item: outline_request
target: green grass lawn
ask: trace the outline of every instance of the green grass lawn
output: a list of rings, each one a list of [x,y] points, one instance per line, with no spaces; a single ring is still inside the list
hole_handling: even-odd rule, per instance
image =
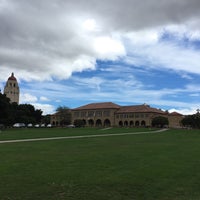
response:
[[[29,128],[17,128],[15,129],[8,129],[0,132],[0,141],[6,140],[23,139],[37,138],[56,137],[75,136],[86,135],[105,134],[133,132],[134,132],[152,131],[156,129],[140,128],[112,128],[108,129],[96,128]]]
[[[196,200],[200,199],[200,130],[171,130],[161,133],[150,133],[138,135],[115,136],[107,137],[44,141],[0,144],[0,200],[58,200],[119,200],[154,200],[158,199],[163,200]],[[103,131],[98,129],[35,129],[7,130],[0,133],[0,140],[28,138],[50,137],[74,135],[118,133],[142,131],[149,129],[112,129]]]

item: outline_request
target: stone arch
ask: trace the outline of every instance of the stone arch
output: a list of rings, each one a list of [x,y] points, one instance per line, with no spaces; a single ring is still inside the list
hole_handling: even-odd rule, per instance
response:
[[[105,119],[104,122],[104,126],[107,127],[111,126],[111,123],[109,119]]]
[[[132,121],[130,121],[130,127],[133,127],[134,126],[134,122]]]
[[[83,126],[86,126],[86,120],[85,119],[81,120],[83,121]]]
[[[128,121],[124,121],[124,126],[128,127],[126,126],[128,126]]]
[[[135,126],[140,126],[140,122],[138,120],[135,122]]]
[[[146,126],[146,122],[144,120],[141,122],[141,126]]]
[[[93,119],[89,119],[88,122],[89,127],[90,126],[94,126],[94,120]]]
[[[121,121],[119,121],[119,126],[122,127],[123,126],[123,122]]]
[[[102,122],[99,118],[96,122],[96,126],[99,127],[103,126],[102,125]]]

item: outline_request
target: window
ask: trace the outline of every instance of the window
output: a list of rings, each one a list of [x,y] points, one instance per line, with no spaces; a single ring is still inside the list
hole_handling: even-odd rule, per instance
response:
[[[134,114],[129,114],[129,118],[134,118]]]
[[[81,112],[81,117],[86,117],[86,112],[84,111],[85,112]]]
[[[96,111],[96,117],[101,117],[102,115],[102,111]]]
[[[124,118],[128,118],[129,115],[128,114],[124,114]]]
[[[111,111],[107,110],[103,112],[104,117],[106,117],[110,116],[110,112]]]
[[[88,111],[88,117],[94,117],[94,111]]]
[[[139,118],[139,114],[137,112],[135,115],[135,118]]]
[[[75,112],[74,115],[74,117],[79,117],[80,113],[79,112]]]

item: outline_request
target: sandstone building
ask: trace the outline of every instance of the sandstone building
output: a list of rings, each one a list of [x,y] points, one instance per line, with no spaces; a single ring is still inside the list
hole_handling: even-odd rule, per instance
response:
[[[169,127],[180,127],[180,122],[184,116],[176,112],[170,113],[166,112],[161,110],[162,109],[153,108],[146,104],[129,106],[121,106],[111,102],[103,102],[101,103],[93,103],[81,106],[77,108],[71,110],[72,116],[72,124],[76,120],[83,120],[85,126],[96,127],[106,127],[110,126],[125,127],[134,127],[151,126],[152,122],[152,119],[158,116],[163,116],[169,119]],[[55,113],[55,114],[51,116],[51,123],[54,125],[59,125],[59,113]]]

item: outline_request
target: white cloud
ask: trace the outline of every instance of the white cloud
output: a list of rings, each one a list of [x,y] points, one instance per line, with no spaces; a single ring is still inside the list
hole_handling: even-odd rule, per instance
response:
[[[94,70],[95,68],[96,60],[92,57],[87,56],[85,55],[81,55],[78,59],[74,60],[73,64],[72,62],[72,66],[74,69],[74,71],[79,72],[81,72],[84,68],[85,70],[88,69]]]
[[[132,42],[132,46],[129,45],[129,56],[126,60],[129,64],[140,65],[152,68],[159,67],[160,69],[164,68],[165,69],[170,69],[178,72],[183,71],[186,73],[193,73],[200,74],[200,65],[199,60],[200,56],[199,55],[200,51],[196,50],[192,48],[184,48],[176,44],[169,42],[162,42],[156,41],[152,43],[150,39],[146,41],[139,40],[141,42],[135,42],[134,38],[129,42]]]
[[[200,93],[194,93],[189,95],[192,97],[199,97],[200,95]]]
[[[176,36],[178,40],[179,39],[182,39],[186,37],[191,41],[198,40],[200,39],[200,30],[197,28],[200,23],[200,20],[198,19],[194,19],[196,20],[191,20],[187,21],[183,24],[174,24],[168,25],[164,27],[162,27],[164,30]]]
[[[177,112],[184,115],[191,115],[197,113],[197,108],[199,107],[189,107],[187,108],[177,109],[175,108],[167,110],[171,113],[172,112]]]
[[[38,98],[37,97],[27,93],[23,93],[21,94],[20,95],[20,104],[28,103],[32,103],[37,102]]]
[[[34,109],[39,109],[43,111],[42,115],[51,114],[53,114],[55,111],[55,107],[53,105],[47,104],[33,103],[32,105],[36,108]]]
[[[22,94],[20,94],[20,104],[30,104],[34,106],[36,110],[37,109],[41,109],[43,111],[42,115],[51,114],[55,112],[55,107],[53,105],[49,104],[38,103],[38,99],[36,96],[26,93]],[[49,101],[49,99],[43,96],[42,95],[39,99],[41,101]]]
[[[38,84],[27,89],[23,88],[20,99],[21,103],[38,103],[38,101],[45,101],[49,99],[61,102],[66,97],[66,93],[77,100],[82,99],[98,99],[116,100],[121,101],[123,96],[128,101],[140,102],[143,101],[154,103],[161,105],[168,104],[172,106],[176,103],[180,106],[186,107],[190,106],[185,101],[181,102],[161,100],[168,95],[171,95],[189,92],[194,95],[198,93],[198,85],[191,85],[178,89],[147,90],[151,88],[134,76],[134,69],[123,68],[123,64],[114,68],[108,65],[104,70],[104,79],[93,74],[98,67],[97,60],[116,61],[123,63],[141,67],[141,71],[150,68],[173,70],[180,75],[187,81],[192,81],[194,77],[190,74],[200,74],[200,49],[187,46],[182,46],[175,42],[161,40],[160,36],[167,31],[175,36],[175,40],[180,42],[186,38],[192,43],[200,39],[200,1],[198,0],[171,0],[165,1],[149,0],[145,2],[136,0],[129,0],[125,2],[121,0],[109,0],[95,1],[95,5],[93,0],[83,1],[79,0],[69,1],[54,0],[53,3],[46,0],[22,0],[18,1],[12,0],[0,0],[1,23],[0,36],[0,65],[1,71],[0,75],[1,87],[5,84],[5,77],[9,77],[12,71],[15,73],[19,83],[25,81],[26,85],[34,80]],[[71,79],[73,72],[82,72],[86,70],[93,71],[91,77],[74,82],[77,88],[55,82],[65,79]],[[92,90],[90,95],[77,85],[81,85]],[[49,104],[45,104],[44,109],[49,110],[53,109]],[[105,73],[110,72],[110,80]],[[36,104],[42,108],[42,104]],[[126,70],[126,75],[122,72]],[[47,94],[44,93],[48,90]]]
[[[98,31],[99,27],[98,29],[97,24],[95,20],[93,19],[88,19],[84,21],[82,25],[85,30],[90,31]]]
[[[94,48],[97,53],[97,58],[104,60],[115,60],[119,57],[121,56],[125,56],[126,53],[125,50],[124,46],[120,40],[117,40],[113,38],[109,37],[105,36],[107,37],[99,37],[95,38],[94,43]]]
[[[184,0],[180,1],[171,0],[159,2],[155,0],[150,0],[144,4],[142,1],[131,0],[125,3],[120,0],[115,1],[113,0],[94,2],[90,0],[84,2],[79,0],[73,1],[61,1],[55,0],[54,3],[50,3],[46,0],[40,1],[21,0],[21,1],[6,0],[1,2],[0,7],[1,12],[0,49],[0,66],[4,66],[4,72],[9,73],[12,71],[17,72],[19,79],[28,81],[33,80],[39,80],[66,79],[70,77],[73,72],[95,69],[96,59],[110,60],[114,60],[126,55],[126,45],[122,39],[128,36],[132,38],[133,45],[133,49],[141,59],[133,58],[134,62],[141,63],[144,57],[157,60],[161,56],[158,64],[169,65],[169,63],[163,62],[170,59],[173,53],[179,53],[179,58],[184,58],[183,61],[173,59],[174,63],[178,62],[175,68],[179,70],[186,70],[189,66],[196,65],[190,71],[195,73],[199,73],[196,62],[194,61],[197,57],[191,49],[183,52],[179,48],[167,45],[157,44],[158,36],[157,28],[167,26],[169,30],[183,34],[188,33],[191,39],[199,38],[200,32],[199,8],[200,4],[198,0],[194,0],[188,1]],[[5,73],[0,73],[0,80],[3,80]],[[186,55],[192,56],[192,60],[185,59]],[[142,46],[138,47],[141,43],[147,46]],[[186,61],[186,66],[181,65]],[[184,13],[179,11],[184,9]],[[161,52],[156,56],[159,51]]]
[[[186,86],[186,90],[189,92],[196,92],[194,93],[199,92],[200,92],[200,84],[187,84]]]
[[[133,32],[130,32],[125,35],[131,42],[133,46],[138,46],[151,45],[157,43],[159,39],[160,33],[159,34],[159,29],[148,29],[144,30],[141,30]]]
[[[178,73],[181,77],[188,80],[192,80],[194,78],[192,76],[187,74],[188,73],[180,72],[182,73]]]
[[[50,101],[47,97],[41,96],[40,99],[40,101]]]

